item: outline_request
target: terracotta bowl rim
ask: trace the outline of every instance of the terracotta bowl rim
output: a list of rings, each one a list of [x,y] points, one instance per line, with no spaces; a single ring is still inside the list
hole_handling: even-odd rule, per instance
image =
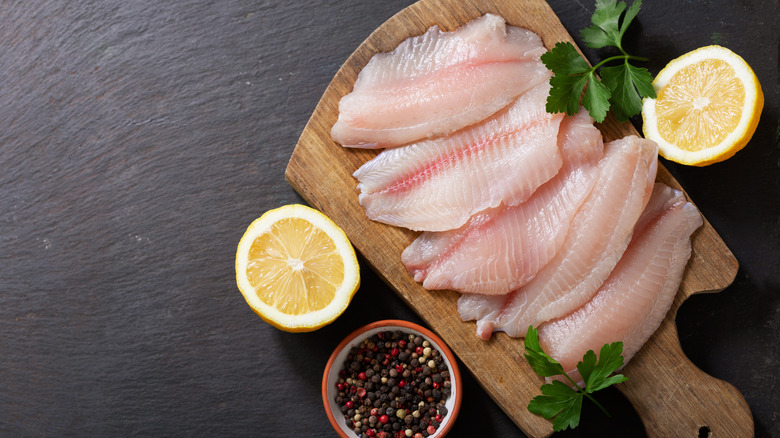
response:
[[[331,407],[333,403],[329,394],[332,389],[328,383],[328,377],[339,353],[359,337],[370,330],[383,327],[396,327],[416,331],[435,344],[437,348],[447,360],[452,384],[452,391],[450,398],[454,397],[452,406],[440,428],[429,438],[440,438],[445,436],[452,427],[458,414],[462,399],[461,375],[454,355],[444,341],[428,329],[417,324],[403,320],[390,319],[372,322],[357,329],[343,339],[333,351],[326,364],[322,380],[322,398],[327,416],[334,430],[343,438],[356,438],[354,432],[346,433],[346,425],[342,424],[343,420],[335,418]]]

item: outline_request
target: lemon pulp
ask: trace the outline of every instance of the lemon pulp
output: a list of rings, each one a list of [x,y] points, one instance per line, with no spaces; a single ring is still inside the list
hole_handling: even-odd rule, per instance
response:
[[[722,161],[732,156],[748,143],[756,129],[763,107],[764,98],[758,78],[745,60],[727,48],[713,45],[696,49],[671,61],[658,74],[652,83],[658,97],[643,99],[642,116],[645,137],[658,143],[660,155],[672,161],[688,165],[703,166]]]
[[[283,313],[292,315],[307,313],[322,309],[333,300],[338,286],[344,280],[344,264],[332,240],[323,232],[304,219],[288,218],[275,223],[268,231],[255,239],[250,248],[247,276],[259,299],[269,306],[273,306]]]
[[[343,313],[360,285],[359,267],[354,249],[343,230],[322,213],[304,205],[292,204],[268,211],[250,224],[239,243],[236,254],[236,279],[238,288],[253,311],[268,323],[282,330],[293,332],[312,331],[330,323]]]
[[[658,96],[656,110],[658,118],[658,130],[665,140],[687,150],[696,151],[722,142],[730,132],[734,131],[739,121],[745,99],[745,90],[742,82],[737,79],[734,69],[723,60],[710,59],[683,68],[673,76],[666,88],[662,89]]]

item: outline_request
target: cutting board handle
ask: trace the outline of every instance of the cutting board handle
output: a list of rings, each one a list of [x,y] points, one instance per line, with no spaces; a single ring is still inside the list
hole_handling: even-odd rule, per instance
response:
[[[652,338],[655,342],[648,342],[624,369],[622,373],[630,379],[617,386],[633,405],[641,417],[647,433],[651,437],[695,438],[702,437],[754,437],[754,425],[751,411],[743,396],[734,386],[708,375],[695,366],[683,353],[679,340],[674,318],[667,317]],[[644,366],[631,367],[635,362]],[[654,370],[668,370],[662,374]]]

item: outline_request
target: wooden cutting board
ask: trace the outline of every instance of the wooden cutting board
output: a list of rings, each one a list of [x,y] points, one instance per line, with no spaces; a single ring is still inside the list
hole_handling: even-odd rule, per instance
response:
[[[343,148],[330,139],[330,129],[337,119],[339,98],[350,92],[357,74],[375,53],[393,50],[405,38],[422,34],[435,23],[445,30],[452,30],[488,12],[503,16],[509,24],[530,29],[539,34],[549,49],[558,41],[574,41],[544,0],[422,0],[398,13],[377,29],[347,60],[329,85],[297,143],[286,170],[286,179],[305,200],[326,214],[342,227],[356,248],[376,272],[452,349],[496,402],[525,433],[532,436],[549,436],[552,432],[551,423],[525,409],[531,398],[538,394],[542,379],[534,374],[523,357],[523,342],[498,333],[487,343],[476,338],[474,322],[461,322],[456,309],[457,293],[449,291],[427,291],[412,279],[400,261],[400,253],[417,236],[415,232],[370,221],[358,203],[357,182],[351,175],[359,166],[376,155],[377,151]],[[693,236],[692,256],[673,305],[662,325],[623,371],[630,380],[617,386],[638,411],[649,436],[688,437],[714,436],[740,437],[753,435],[752,415],[742,395],[733,386],[703,373],[686,358],[680,347],[675,321],[677,310],[684,300],[695,293],[718,292],[732,283],[738,268],[737,260],[705,218],[705,223]],[[611,115],[600,127],[606,141],[637,133],[630,123],[619,124]],[[667,170],[660,166],[657,179],[677,188],[681,188]]]

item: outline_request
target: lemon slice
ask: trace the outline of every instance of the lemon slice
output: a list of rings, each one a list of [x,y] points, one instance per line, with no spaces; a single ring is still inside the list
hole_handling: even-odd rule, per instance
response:
[[[645,137],[658,143],[660,154],[669,160],[688,165],[704,166],[730,158],[747,144],[756,129],[763,106],[764,99],[760,84],[754,72],[742,58],[727,48],[713,45],[697,49],[671,61],[654,79],[653,85],[657,94],[657,99],[645,98],[643,102],[643,129]]]
[[[344,232],[324,214],[309,207],[295,204],[281,207],[267,212],[250,224],[238,245],[236,257],[236,273],[237,285],[249,305],[261,318],[279,329],[291,332],[301,332],[315,330],[332,322],[345,310],[359,286],[360,282],[358,262],[353,247]]]

